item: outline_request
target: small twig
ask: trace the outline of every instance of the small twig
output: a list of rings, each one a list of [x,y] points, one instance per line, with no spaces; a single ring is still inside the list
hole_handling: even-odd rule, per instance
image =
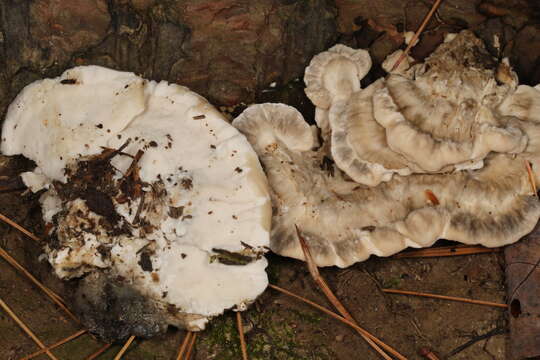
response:
[[[194,349],[195,341],[196,343],[197,334],[198,333],[194,332],[191,338],[191,340],[188,347],[186,355],[185,360],[189,360],[191,358],[192,350]]]
[[[417,296],[424,297],[434,298],[453,301],[468,303],[496,307],[504,308],[508,308],[508,305],[506,304],[497,303],[488,301],[476,300],[464,298],[433,294],[410,291],[399,290],[391,289],[382,289],[383,292],[396,294]]]
[[[356,321],[343,305],[336,297],[324,279],[320,274],[316,265],[312,257],[308,246],[305,240],[302,236],[297,226],[295,225],[298,238],[300,243],[311,275],[328,299],[334,306],[342,316],[351,322],[357,325]],[[371,347],[381,355],[385,359],[391,359],[377,344],[381,345],[386,350],[399,359],[403,360],[407,359],[394,349],[383,343],[384,346],[375,341],[372,337],[367,335],[365,330],[361,331],[357,331]]]
[[[496,328],[487,333],[479,336],[473,337],[473,338],[462,345],[451,351],[446,357],[447,358],[453,356],[479,341],[489,338],[496,335],[504,334],[508,331],[506,329]]]
[[[45,349],[42,349],[29,355],[22,358],[19,360],[28,360],[33,358],[43,353],[47,350],[51,350],[72,340],[87,332],[87,330],[83,329],[62,340],[61,340],[56,343],[52,345],[51,345]]]
[[[58,360],[50,351],[22,321],[9,307],[1,298],[0,301],[0,305],[17,324],[23,329],[26,334],[30,336],[35,343],[42,349],[44,349],[44,351],[50,358],[54,360]]]
[[[445,247],[441,247],[422,249],[415,250],[402,252],[391,257],[399,259],[404,258],[412,258],[435,257],[458,256],[476,254],[489,253],[500,252],[502,248],[487,248],[480,246],[449,246]]]
[[[33,240],[37,242],[41,242],[40,238],[16,223],[2,214],[0,214],[0,220],[4,222],[23,233]]]
[[[133,334],[127,341],[115,357],[114,360],[120,360],[131,344],[134,341],[135,337]]]
[[[237,321],[237,325],[239,336],[243,360],[248,360],[248,356],[246,344],[244,336],[244,332],[243,328],[242,319],[240,311],[237,311],[236,314]]]
[[[93,360],[97,358],[97,357],[103,353],[108,349],[110,348],[112,344],[106,344],[94,353],[87,357],[85,360]]]
[[[536,186],[534,174],[530,163],[528,160],[525,160],[526,168],[528,174],[528,178],[531,185],[531,188],[535,196],[538,196],[537,191],[537,186]]]
[[[144,155],[144,151],[142,150],[138,150],[138,151],[134,157],[132,162],[125,175],[123,176],[126,178],[130,177],[133,172],[134,172],[136,168],[138,163],[143,155]]]
[[[192,335],[193,337],[193,332],[189,331],[188,331],[179,349],[179,351],[176,360],[182,360],[183,355],[186,350],[188,345],[190,342]]]
[[[426,16],[418,29],[409,43],[392,68],[391,71],[393,71],[397,68],[407,55],[410,50],[415,44],[415,43],[424,29],[435,12],[443,0],[436,0],[432,7]]]
[[[77,322],[80,323],[80,321],[65,305],[65,301],[61,297],[45,286],[39,281],[12,257],[2,248],[0,246],[0,256],[10,264],[21,272],[37,286],[57,305],[70,317]]]
[[[96,160],[107,161],[119,154],[124,154],[123,151],[129,144],[131,140],[132,139],[128,139],[125,143],[119,147],[121,148],[116,149],[104,147],[100,147],[103,149],[102,153],[94,156],[93,159]]]

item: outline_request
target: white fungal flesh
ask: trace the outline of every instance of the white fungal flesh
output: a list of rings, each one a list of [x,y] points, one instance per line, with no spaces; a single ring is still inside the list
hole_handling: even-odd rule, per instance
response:
[[[38,81],[26,87],[10,106],[3,128],[1,150],[6,155],[22,154],[36,162],[38,167],[34,175],[25,175],[27,184],[34,183],[33,190],[39,190],[41,172],[49,181],[65,182],[68,178],[64,169],[76,167],[77,161],[102,152],[102,147],[116,149],[129,140],[123,152],[133,156],[140,150],[145,151],[138,163],[141,181],[148,184],[159,184],[166,191],[156,196],[152,185],[142,189],[146,203],[152,202],[152,206],[142,207],[139,217],[155,227],[150,233],[135,225],[131,229],[131,234],[112,236],[96,225],[91,233],[84,227],[99,224],[101,215],[92,212],[83,199],[76,199],[64,205],[58,221],[59,248],[47,248],[49,260],[60,277],[67,278],[81,275],[96,268],[109,268],[140,291],[165,307],[173,304],[181,313],[199,315],[186,326],[194,331],[203,328],[207,318],[220,314],[226,309],[252,302],[267,287],[266,260],[261,256],[246,265],[225,265],[212,259],[214,248],[237,252],[245,251],[244,243],[259,251],[269,244],[269,237],[271,212],[266,180],[255,153],[243,135],[227,123],[224,117],[203,98],[183,87],[163,82],[147,81],[135,75],[94,66],[72,68],[58,78]],[[44,219],[49,223],[61,209],[58,196],[52,188],[42,196]],[[113,199],[115,210],[125,223],[133,224],[142,200],[123,203]],[[133,157],[118,155],[110,160],[116,171],[114,178],[120,181],[133,161]],[[144,271],[140,263],[142,250],[152,249],[151,262],[152,271]],[[98,250],[100,245],[108,246],[111,256],[104,261]],[[171,216],[171,209],[181,209],[181,216]],[[75,239],[72,234],[79,229],[82,235]]]

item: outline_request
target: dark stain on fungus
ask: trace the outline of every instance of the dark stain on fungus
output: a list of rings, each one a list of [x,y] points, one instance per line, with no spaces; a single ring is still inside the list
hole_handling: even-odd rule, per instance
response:
[[[169,210],[168,215],[172,218],[176,219],[180,218],[183,215],[184,207],[182,206],[178,207],[169,207]]]
[[[181,183],[184,189],[189,190],[191,190],[193,188],[193,184],[191,179],[187,178],[185,178],[181,180]]]
[[[64,79],[60,81],[61,84],[66,85],[72,85],[77,84],[77,80],[75,79]]]
[[[212,262],[217,260],[220,263],[226,265],[246,265],[254,261],[254,258],[239,253],[217,248],[213,248],[212,251],[217,254],[210,257]]]
[[[94,188],[89,188],[82,194],[82,198],[85,200],[88,207],[91,211],[106,218],[108,220],[113,223],[117,223],[119,219],[119,216],[116,211],[112,200],[110,196],[103,192]]]
[[[108,258],[110,258],[110,251],[111,251],[110,247],[109,247],[102,244],[97,247],[98,254],[99,253],[101,256],[102,260],[104,260]]]
[[[140,254],[140,259],[138,262],[143,271],[151,272],[153,271],[153,267],[152,262],[150,258],[150,254],[147,252],[145,251]]]

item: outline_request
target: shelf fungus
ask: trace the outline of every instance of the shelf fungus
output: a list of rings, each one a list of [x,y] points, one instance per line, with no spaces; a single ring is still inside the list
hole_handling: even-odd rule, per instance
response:
[[[372,65],[371,58],[366,50],[360,49],[356,50],[340,44],[334,46],[327,51],[315,56],[305,71],[304,81],[306,85],[305,91],[307,96],[316,106],[315,120],[322,133],[322,137],[326,140],[329,136],[331,129],[329,122],[330,112],[348,99],[350,95],[360,90],[360,81],[368,72]]]
[[[245,137],[225,121],[224,117],[203,98],[181,86],[145,80],[133,74],[94,66],[71,68],[57,78],[38,81],[27,86],[10,105],[2,132],[1,152],[6,155],[22,154],[36,162],[35,172],[22,174],[24,181],[34,191],[40,191],[43,216],[49,230],[44,247],[48,259],[57,275],[63,279],[77,279],[74,292],[75,306],[87,327],[106,340],[122,339],[130,335],[151,336],[164,331],[169,324],[195,331],[203,329],[210,318],[232,307],[242,309],[264,291],[267,285],[265,249],[269,242],[271,209],[266,179],[255,153]]]
[[[385,129],[386,139],[389,147],[415,165],[415,172],[435,173],[467,168],[481,167],[481,162],[491,152],[516,154],[522,152],[527,144],[527,136],[523,131],[499,117],[495,109],[500,102],[515,90],[517,83],[516,75],[508,77],[504,83],[497,80],[497,63],[486,50],[482,42],[469,31],[463,31],[438,47],[423,63],[415,65],[409,76],[397,73],[390,74],[385,80],[385,86],[375,92],[373,98],[374,118]]]
[[[394,176],[392,180],[370,187],[347,180],[335,166],[323,166],[327,158],[324,147],[314,148],[317,144],[313,132],[297,110],[288,106],[276,104],[262,104],[249,107],[233,121],[233,125],[245,134],[259,156],[269,181],[273,208],[273,221],[270,246],[273,251],[281,255],[303,259],[303,253],[295,229],[297,225],[308,242],[317,265],[346,267],[356,262],[366,260],[370,255],[389,256],[408,247],[428,247],[441,238],[453,240],[468,244],[480,244],[490,247],[502,246],[516,241],[533,229],[540,215],[540,203],[531,188],[523,157],[504,154],[489,154],[482,169],[440,174],[412,174],[408,176]]]
[[[325,143],[318,147],[314,133],[296,110],[283,105],[269,104],[253,105],[232,122],[252,143],[262,162],[270,184],[273,209],[273,222],[270,248],[278,254],[304,259],[295,229],[296,225],[307,240],[318,265],[345,267],[374,255],[389,256],[408,247],[428,247],[439,239],[496,247],[515,242],[532,230],[540,217],[540,207],[534,182],[539,180],[540,154],[540,92],[538,87],[518,86],[517,78],[506,59],[499,63],[488,54],[482,42],[468,31],[452,35],[423,62],[416,63],[410,57],[397,69],[363,89],[359,83],[371,65],[363,50],[353,50],[340,45],[314,58],[305,73],[306,93],[317,108],[316,122],[321,128]],[[391,60],[382,65],[391,70]]]
[[[485,49],[484,44],[468,30],[448,37],[448,41],[442,44],[423,62],[416,63],[409,57],[394,71],[364,89],[360,88],[360,79],[368,70],[352,74],[353,59],[340,57],[342,63],[348,61],[349,65],[333,66],[331,62],[319,60],[338,56],[333,49],[314,57],[309,68],[317,66],[320,82],[316,83],[312,74],[305,71],[306,93],[320,113],[324,113],[328,129],[322,131],[329,134],[331,154],[338,167],[358,183],[373,186],[388,181],[396,174],[404,176],[414,173],[444,173],[457,170],[482,168],[484,159],[491,153],[517,154],[523,152],[530,140],[523,126],[509,120],[497,110],[503,101],[516,91],[517,77],[506,62],[497,63]],[[390,70],[394,61],[402,52],[398,51],[390,56],[383,65],[384,69]],[[355,53],[363,50],[347,49],[341,44],[340,53]],[[327,83],[326,78],[339,79],[324,87],[325,91],[315,91]],[[370,61],[363,62],[369,69]]]

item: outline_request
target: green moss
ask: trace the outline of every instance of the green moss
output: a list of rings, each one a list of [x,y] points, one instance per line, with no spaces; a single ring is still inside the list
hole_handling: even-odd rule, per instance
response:
[[[250,329],[245,336],[248,345],[249,358],[253,360],[273,359],[278,360],[298,360],[308,358],[312,359],[325,360],[332,358],[330,351],[322,345],[324,341],[323,337],[311,336],[307,339],[300,340],[298,335],[300,327],[310,327],[309,333],[313,334],[313,326],[321,322],[321,317],[311,312],[304,312],[293,309],[287,309],[271,310],[267,309],[263,314],[252,310],[244,314],[244,322],[248,324]],[[240,344],[235,321],[234,314],[228,314],[218,319],[215,319],[205,335],[202,341],[208,352],[217,359],[234,360],[241,358]]]
[[[401,280],[401,278],[399,277],[395,277],[384,281],[382,285],[383,285],[384,288],[395,288],[399,287]]]

